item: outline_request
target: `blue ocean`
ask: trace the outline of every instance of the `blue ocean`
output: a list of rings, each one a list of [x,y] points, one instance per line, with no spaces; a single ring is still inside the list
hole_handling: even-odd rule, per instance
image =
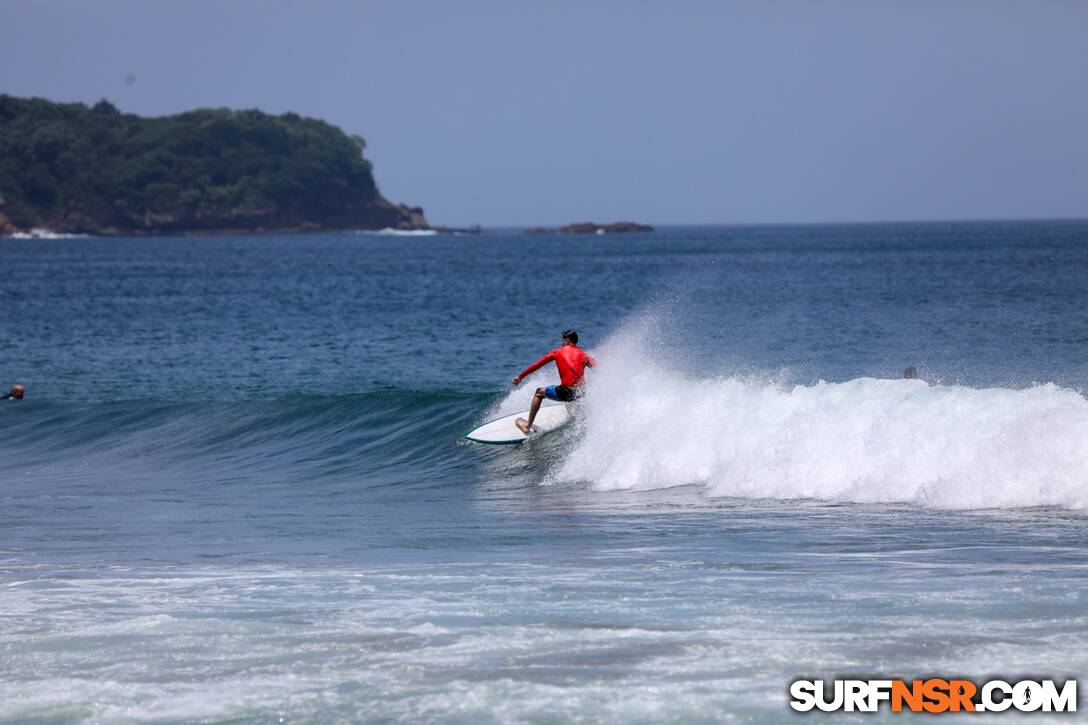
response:
[[[0,385],[25,384],[25,400],[0,403],[0,722],[772,723],[790,719],[789,682],[848,675],[1076,678],[1088,667],[1088,221],[857,225],[677,227],[630,235],[530,236],[511,230],[472,236],[341,233],[285,236],[2,240]],[[514,389],[509,379],[554,346],[571,326],[598,361],[568,427],[518,446],[481,446],[462,438],[473,426],[526,407],[536,386],[558,382],[552,365]]]

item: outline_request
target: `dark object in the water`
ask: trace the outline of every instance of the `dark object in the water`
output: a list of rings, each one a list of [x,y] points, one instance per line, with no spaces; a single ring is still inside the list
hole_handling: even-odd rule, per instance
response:
[[[653,226],[627,221],[602,224],[591,222],[585,222],[569,224],[556,229],[552,228],[533,227],[524,230],[524,234],[596,234],[638,232],[654,232]]]
[[[0,400],[19,400],[23,399],[25,392],[25,387],[20,384],[14,384],[11,388],[9,393],[3,396],[0,396]]]

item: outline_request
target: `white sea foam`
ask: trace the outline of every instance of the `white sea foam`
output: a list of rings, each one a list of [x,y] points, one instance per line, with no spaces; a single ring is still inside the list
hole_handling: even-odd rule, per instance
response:
[[[901,548],[917,540],[909,524],[890,533],[897,545],[837,569],[834,556],[855,543],[849,534],[833,534],[843,522],[811,521],[822,533],[819,557],[784,551],[747,561],[741,551],[714,555],[676,542],[634,562],[629,548],[579,559],[404,564],[390,567],[213,569],[182,566],[168,575],[75,579],[65,570],[43,575],[44,588],[16,587],[7,594],[23,604],[6,616],[0,634],[0,722],[261,721],[584,721],[601,722],[782,721],[786,683],[799,672],[831,674],[890,663],[896,672],[955,671],[981,676],[994,661],[1013,673],[1084,670],[1086,627],[1075,603],[1083,593],[1079,558],[1071,555],[1044,568],[1006,560],[985,566],[947,549],[919,557]],[[1064,581],[1070,606],[1055,606],[1054,591]],[[1047,555],[1018,546],[1019,557]]]
[[[627,332],[611,338],[597,354],[602,363],[592,376],[580,409],[572,449],[550,476],[555,482],[589,482],[596,490],[653,489],[698,484],[711,496],[789,499],[798,498],[858,502],[913,502],[937,507],[966,509],[1053,506],[1081,509],[1088,507],[1088,401],[1076,391],[1045,383],[1022,389],[985,389],[929,384],[920,380],[857,379],[846,382],[791,385],[743,377],[700,378],[654,360],[644,334]],[[499,407],[523,402],[522,390]]]
[[[384,228],[380,230],[361,230],[356,233],[370,235],[407,236],[407,237],[428,236],[434,236],[439,233],[435,230],[431,229],[409,230],[403,230],[391,228]]]
[[[64,239],[85,238],[89,235],[83,234],[72,234],[56,232],[45,228],[33,228],[28,232],[17,232],[11,235],[11,238],[18,239]]]

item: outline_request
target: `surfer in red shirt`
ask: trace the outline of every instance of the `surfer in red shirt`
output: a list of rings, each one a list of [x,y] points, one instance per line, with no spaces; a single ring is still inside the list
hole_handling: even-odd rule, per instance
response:
[[[516,387],[526,377],[549,362],[555,361],[560,377],[560,384],[538,388],[533,397],[528,419],[518,418],[515,423],[527,436],[531,430],[533,422],[544,398],[562,402],[571,402],[579,396],[584,377],[585,368],[595,366],[597,361],[577,346],[578,334],[574,329],[568,329],[562,333],[562,346],[546,354],[511,380]]]

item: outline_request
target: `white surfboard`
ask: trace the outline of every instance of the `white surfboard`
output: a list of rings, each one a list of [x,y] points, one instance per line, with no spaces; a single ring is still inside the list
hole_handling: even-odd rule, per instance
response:
[[[515,424],[516,419],[521,418],[527,419],[529,412],[524,411],[499,418],[486,423],[468,433],[465,437],[475,442],[490,444],[520,444],[529,438],[553,431],[561,427],[570,420],[570,414],[565,405],[541,406],[534,422],[532,436],[526,436]]]

